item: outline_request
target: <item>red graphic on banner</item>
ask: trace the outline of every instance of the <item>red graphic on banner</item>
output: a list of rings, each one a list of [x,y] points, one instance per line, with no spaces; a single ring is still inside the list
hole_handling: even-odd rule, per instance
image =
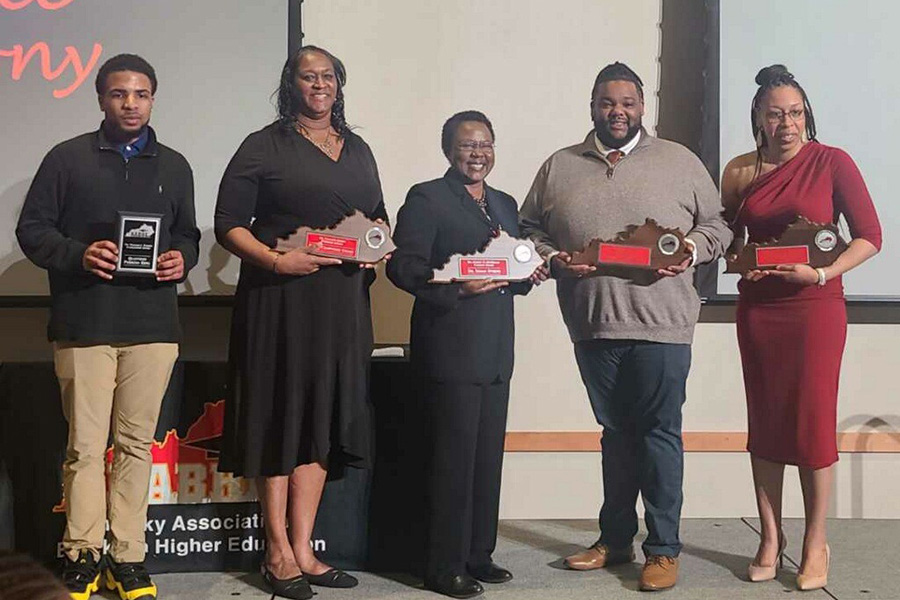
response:
[[[504,276],[508,276],[508,263],[507,259],[489,259],[459,258],[459,268],[460,276],[491,277]]]
[[[204,403],[204,412],[188,429],[182,440],[175,430],[169,430],[161,442],[154,440],[151,447],[152,465],[148,492],[150,504],[190,504],[206,502],[242,502],[256,500],[255,492],[249,481],[234,477],[230,474],[218,472],[218,444],[222,434],[224,419],[224,401]],[[106,472],[108,478],[113,466],[113,448],[108,448],[106,454]],[[53,512],[65,512],[65,498],[53,508]]]
[[[806,246],[786,246],[784,247],[762,247],[756,249],[756,261],[758,266],[773,266],[783,264],[809,264],[809,248]]]
[[[649,266],[651,263],[651,248],[640,246],[630,246],[615,244],[610,244],[600,243],[598,263],[615,264],[637,266]]]
[[[320,244],[320,248],[315,252],[318,254],[327,254],[339,258],[356,258],[358,253],[359,240],[342,236],[328,234],[309,232],[306,236],[306,245]]]

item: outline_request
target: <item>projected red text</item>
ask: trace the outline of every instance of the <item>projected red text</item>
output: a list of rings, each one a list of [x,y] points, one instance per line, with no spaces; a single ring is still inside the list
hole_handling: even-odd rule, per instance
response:
[[[73,46],[64,46],[62,59],[46,42],[39,41],[26,48],[19,43],[5,48],[0,47],[0,69],[5,61],[10,65],[10,78],[14,81],[20,81],[30,64],[34,65],[28,72],[39,72],[47,82],[61,79],[69,84],[55,89],[51,92],[55,98],[64,98],[70,95],[84,83],[97,64],[103,49],[101,43],[95,43],[89,51],[83,53]],[[55,11],[71,4],[75,0],[0,0],[0,12],[20,10],[33,3],[47,11]]]

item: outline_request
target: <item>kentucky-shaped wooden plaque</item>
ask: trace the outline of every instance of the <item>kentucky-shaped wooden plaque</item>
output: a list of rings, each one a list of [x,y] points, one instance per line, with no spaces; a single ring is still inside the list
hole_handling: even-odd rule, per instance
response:
[[[497,237],[493,237],[481,251],[470,254],[456,254],[451,256],[443,267],[435,270],[431,281],[435,283],[450,283],[456,281],[484,279],[503,281],[524,281],[544,262],[537,252],[532,241],[514,238],[502,230]]]
[[[678,265],[691,256],[684,240],[684,234],[677,228],[663,228],[655,220],[648,218],[642,226],[630,225],[623,231],[617,234],[614,239],[607,241],[595,238],[582,250],[574,253],[570,264],[581,264],[597,266],[614,266],[656,270]]]
[[[387,223],[380,223],[367,218],[362,212],[355,211],[330,228],[318,229],[302,226],[287,237],[279,239],[274,250],[282,253],[316,244],[318,248],[310,253],[320,256],[336,258],[347,261],[362,263],[374,263],[379,261],[396,248],[391,238],[391,229]]]
[[[805,264],[815,268],[829,266],[847,248],[847,244],[840,236],[836,225],[816,223],[800,216],[785,231],[778,239],[760,243],[747,243],[737,256],[726,257],[726,273],[745,273],[751,270],[770,268],[783,264]]]

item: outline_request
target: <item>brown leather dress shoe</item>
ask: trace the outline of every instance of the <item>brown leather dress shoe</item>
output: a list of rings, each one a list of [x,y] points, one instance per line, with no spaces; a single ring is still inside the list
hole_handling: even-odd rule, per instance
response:
[[[630,546],[622,549],[612,549],[606,545],[599,543],[579,553],[566,557],[564,561],[565,565],[571,569],[584,571],[597,569],[618,564],[632,562],[635,557],[633,547]]]
[[[640,581],[640,589],[644,591],[652,591],[668,589],[674,586],[677,581],[679,561],[677,557],[673,557],[658,555],[648,555],[644,566],[642,570]]]

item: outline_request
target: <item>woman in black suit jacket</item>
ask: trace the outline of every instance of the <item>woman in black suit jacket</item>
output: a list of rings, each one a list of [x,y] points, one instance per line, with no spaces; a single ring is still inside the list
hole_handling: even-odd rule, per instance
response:
[[[442,148],[451,165],[442,178],[414,185],[399,212],[393,238],[397,247],[386,269],[390,280],[416,297],[411,323],[411,361],[429,408],[432,454],[429,487],[430,506],[428,554],[425,583],[429,589],[454,597],[467,598],[484,592],[477,580],[499,584],[512,578],[511,572],[494,564],[491,557],[496,541],[501,471],[514,341],[513,295],[527,293],[532,285],[546,278],[546,270],[541,266],[527,283],[481,280],[447,284],[429,283],[435,269],[441,268],[452,254],[477,252],[501,229],[514,237],[518,236],[517,204],[511,196],[487,186],[484,181],[494,164],[494,133],[490,121],[479,111],[466,111],[449,118],[442,130]]]

